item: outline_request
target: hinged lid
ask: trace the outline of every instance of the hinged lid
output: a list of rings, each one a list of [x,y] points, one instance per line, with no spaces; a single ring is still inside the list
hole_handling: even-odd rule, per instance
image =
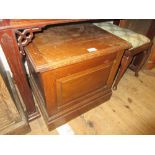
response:
[[[79,62],[99,56],[104,55],[106,55],[112,52],[116,52],[120,50],[124,50],[129,48],[132,46],[125,41],[99,28],[92,24],[91,24],[85,23],[87,24],[80,24],[57,26],[52,26],[48,28],[41,33],[35,34],[35,37],[32,42],[25,49],[28,56],[36,72],[45,71],[51,69],[53,69],[67,65]]]

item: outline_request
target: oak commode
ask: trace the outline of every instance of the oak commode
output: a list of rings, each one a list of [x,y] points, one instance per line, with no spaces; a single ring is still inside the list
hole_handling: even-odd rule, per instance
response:
[[[48,125],[49,129],[53,129],[62,124],[98,105],[110,99],[112,93],[111,88],[122,57],[125,50],[131,47],[127,42],[105,31],[90,23],[85,23],[79,24],[67,24],[47,27],[43,32],[35,34],[35,38],[24,48],[27,55],[27,60],[30,72],[30,81],[34,94],[39,105],[45,120]]]

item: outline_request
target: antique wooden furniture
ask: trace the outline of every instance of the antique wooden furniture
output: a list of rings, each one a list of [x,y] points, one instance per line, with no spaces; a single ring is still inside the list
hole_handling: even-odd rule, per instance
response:
[[[113,87],[114,90],[117,89],[117,86],[124,73],[129,65],[134,59],[134,56],[142,52],[144,52],[145,55],[138,66],[134,65],[134,63],[131,64],[130,67],[131,68],[135,71],[135,76],[138,76],[138,73],[141,68],[144,64],[149,56],[152,43],[151,42],[148,38],[140,34],[138,34],[130,30],[123,28],[120,27],[108,22],[103,22],[99,23],[93,23],[97,26],[119,37],[129,42],[132,46],[132,48],[131,48],[125,52],[121,61],[121,65],[117,76],[114,84]]]
[[[131,47],[127,42],[97,27],[92,24],[87,23],[83,24],[75,24],[55,26],[49,27],[41,33],[36,34],[32,42],[25,49],[27,55],[27,59],[31,77],[30,78],[31,85],[36,98],[39,104],[46,122],[50,130],[60,125],[105,101],[109,99],[112,93],[111,88],[119,65],[123,54],[125,50]]]
[[[28,116],[29,120],[31,120],[40,116],[38,111],[35,105],[31,90],[29,86],[25,72],[25,69],[23,64],[24,52],[24,47],[28,44],[30,43],[34,36],[34,32],[41,31],[41,28],[51,24],[58,24],[72,22],[87,21],[86,19],[84,20],[77,20],[59,19],[61,20],[54,19],[40,20],[42,19],[21,20],[13,19],[9,20],[3,19],[5,20],[0,20],[0,45],[1,45],[8,62],[12,72],[13,73],[14,81],[16,84],[26,108],[25,114]]]
[[[27,118],[25,116],[24,111],[21,105],[21,101],[19,97],[16,89],[12,79],[9,72],[5,70],[2,62],[0,58],[0,134],[24,134],[30,131],[30,129]]]

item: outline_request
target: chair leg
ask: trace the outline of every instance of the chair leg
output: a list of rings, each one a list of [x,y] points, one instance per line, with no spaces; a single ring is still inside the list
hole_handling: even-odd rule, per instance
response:
[[[133,57],[130,55],[126,55],[128,56],[124,55],[121,61],[121,65],[118,73],[115,81],[113,86],[113,90],[116,90],[117,88],[117,86],[119,82],[124,74],[127,68],[131,62],[131,61]]]
[[[150,52],[151,49],[149,47],[149,49],[144,51],[144,56],[140,63],[137,67],[135,72],[135,76],[138,77],[138,74],[141,68],[142,68],[149,56]]]

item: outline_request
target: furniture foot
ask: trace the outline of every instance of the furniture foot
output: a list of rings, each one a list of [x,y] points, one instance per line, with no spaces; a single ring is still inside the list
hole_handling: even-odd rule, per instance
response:
[[[118,84],[125,72],[132,59],[132,56],[130,55],[124,55],[121,61],[121,65],[117,76],[113,86],[113,90],[116,90],[117,88],[117,86]]]
[[[139,71],[137,72],[136,70],[135,75],[137,78],[139,75]]]
[[[113,90],[117,90],[117,86],[115,84],[113,87]]]

